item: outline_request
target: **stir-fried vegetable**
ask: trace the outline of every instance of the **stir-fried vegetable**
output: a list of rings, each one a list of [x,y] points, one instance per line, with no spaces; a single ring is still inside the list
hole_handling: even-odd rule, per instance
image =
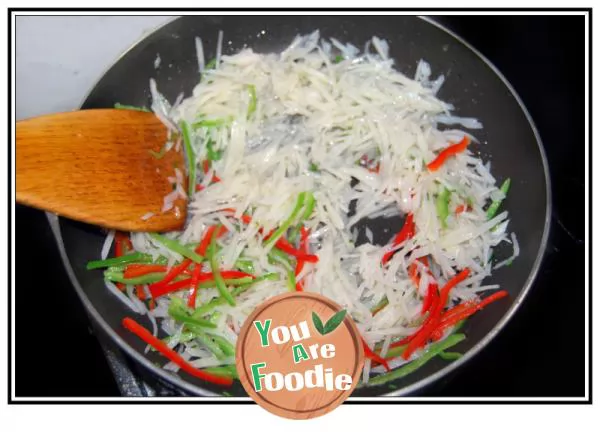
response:
[[[178,354],[167,346],[164,342],[154,336],[146,329],[130,318],[124,318],[122,323],[125,328],[133,333],[145,342],[153,347],[168,359],[179,366],[183,370],[187,373],[200,379],[220,385],[230,386],[233,383],[231,378],[214,375],[197,369],[195,368],[186,361]]]
[[[488,219],[492,219],[496,214],[502,202],[508,193],[510,187],[511,179],[507,178],[501,185],[500,190],[503,194],[504,198],[497,200],[493,201],[488,208],[486,214]]]
[[[406,376],[420,368],[433,358],[445,350],[452,347],[462,341],[466,338],[464,334],[455,334],[442,341],[430,345],[427,351],[418,358],[407,364],[385,374],[379,375],[371,379],[368,384],[370,386],[380,385]]]
[[[192,197],[194,193],[195,189],[196,181],[196,155],[193,148],[191,140],[190,129],[188,123],[184,121],[180,121],[180,127],[181,131],[188,165],[188,197]]]

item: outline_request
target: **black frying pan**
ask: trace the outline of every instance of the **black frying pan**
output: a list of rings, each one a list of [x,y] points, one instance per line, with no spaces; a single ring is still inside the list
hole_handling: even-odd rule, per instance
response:
[[[258,52],[279,52],[297,35],[320,29],[322,37],[335,37],[360,47],[374,35],[390,41],[390,56],[395,59],[397,69],[412,77],[420,58],[430,61],[433,72],[446,74],[446,81],[439,94],[440,98],[455,105],[457,114],[476,117],[483,123],[484,129],[475,133],[483,144],[475,147],[486,161],[491,159],[493,174],[499,179],[512,177],[513,185],[505,204],[510,213],[510,228],[519,238],[521,255],[512,265],[495,271],[491,282],[499,284],[511,294],[510,300],[495,303],[470,319],[464,327],[468,339],[456,348],[467,355],[451,364],[436,358],[416,372],[388,386],[356,390],[354,396],[397,395],[412,394],[467,362],[499,332],[525,298],[539,267],[548,236],[551,208],[548,169],[541,142],[529,115],[512,88],[492,65],[463,41],[429,19],[403,16],[253,16],[203,17],[190,16],[174,20],[142,40],[118,60],[97,83],[83,104],[83,108],[111,107],[116,102],[149,106],[149,78],[155,78],[162,93],[172,102],[182,90],[188,97],[198,78],[194,38],[199,35],[204,43],[206,58],[212,58],[215,53],[218,30],[224,30],[224,54],[232,53],[248,45]],[[66,267],[78,293],[96,324],[134,360],[146,368],[161,381],[191,394],[210,395],[221,393],[221,389],[183,374],[175,375],[156,366],[165,362],[158,354],[143,354],[144,344],[120,326],[121,319],[130,313],[104,288],[101,273],[85,271],[86,261],[98,258],[105,234],[98,228],[59,218],[55,231]],[[393,233],[399,225],[399,220],[380,220],[370,223],[376,242],[385,244],[389,239],[382,229],[388,225]],[[238,385],[228,391],[235,396],[244,395],[243,387]],[[153,64],[157,54],[161,56],[161,67],[156,71]],[[494,255],[501,257],[511,252],[498,247]],[[140,323],[149,326],[149,322],[142,316]]]

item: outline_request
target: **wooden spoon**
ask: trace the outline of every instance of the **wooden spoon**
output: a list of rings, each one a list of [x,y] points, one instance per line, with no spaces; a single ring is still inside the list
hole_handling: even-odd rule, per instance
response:
[[[174,189],[167,177],[176,177],[175,167],[185,176],[185,170],[183,149],[177,150],[175,145],[159,159],[152,155],[151,151],[160,152],[169,138],[167,128],[151,113],[131,110],[95,109],[42,116],[17,122],[16,129],[16,202],[56,213],[63,216],[103,227],[126,231],[166,231],[180,229],[185,221],[186,213],[186,200],[181,198],[175,199],[173,209],[162,214],[164,199]],[[153,216],[145,220],[141,217],[148,217],[151,212]]]

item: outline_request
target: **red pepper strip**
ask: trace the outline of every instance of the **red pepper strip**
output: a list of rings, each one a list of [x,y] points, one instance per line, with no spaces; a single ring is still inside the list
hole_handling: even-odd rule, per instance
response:
[[[147,265],[139,264],[130,264],[123,273],[124,278],[128,279],[137,277],[145,275],[152,273],[163,273],[167,271],[167,265],[155,265],[151,264]]]
[[[465,211],[465,205],[462,205],[462,204],[458,206],[457,207],[455,210],[455,214],[457,215]]]
[[[145,328],[127,316],[122,322],[123,327],[135,334],[137,336],[145,342],[153,347],[169,360],[176,364],[187,373],[200,379],[220,385],[230,386],[233,382],[231,378],[214,375],[197,369],[190,364],[177,353],[166,345],[166,344],[154,336]]]
[[[183,279],[169,284],[153,284],[148,287],[153,298],[156,298],[166,294],[191,287],[193,281],[191,276],[190,278]],[[255,278],[255,276],[244,272],[236,271],[221,271],[221,274],[225,281],[232,279],[239,279],[248,277]],[[197,284],[202,282],[211,281],[214,279],[213,273],[205,272],[201,272],[198,277]]]
[[[143,289],[143,285],[135,285],[135,290],[138,297],[142,301],[146,299],[146,294],[144,290]]]
[[[408,274],[411,279],[417,288],[419,287],[420,283],[420,276],[418,273],[418,266],[415,261],[409,266],[408,273]]]
[[[197,293],[200,276],[201,270],[201,265],[196,265],[192,274],[191,281],[192,291],[188,299],[188,306],[191,308],[196,308],[196,303]]]
[[[200,184],[197,184],[195,188],[196,191],[199,192],[197,191],[202,191],[204,188],[204,186]]]
[[[412,213],[408,213],[407,217],[401,230],[395,237],[393,240],[393,245],[396,246],[400,245],[403,242],[413,237],[415,233],[415,227]],[[396,251],[391,251],[386,253],[383,257],[382,262],[385,265],[393,255]]]
[[[377,173],[377,175],[380,171],[380,163],[376,163],[378,164],[373,168],[368,168],[368,171],[372,173]]]
[[[428,289],[425,298],[424,297],[422,308],[421,315],[423,315],[428,311],[429,311],[433,302],[433,298],[436,296],[437,292],[437,284],[433,283],[428,284]]]
[[[204,236],[195,251],[200,255],[205,256],[211,241],[213,233],[217,226],[209,226],[204,235]],[[227,232],[227,228],[222,225],[219,232],[217,234],[217,239],[223,235]]]
[[[188,268],[192,261],[186,257],[180,264],[173,267],[171,269],[167,274],[164,279],[158,282],[149,285],[151,292],[155,288],[160,286],[164,286],[171,282]]]
[[[299,260],[307,262],[314,263],[318,262],[318,256],[310,254],[308,254],[308,251],[304,252],[302,250],[294,248],[283,236],[275,243],[275,247],[288,254],[293,256]],[[252,220],[251,216],[244,214],[241,216],[241,220],[246,224],[250,224]],[[264,237],[265,242],[271,236],[274,230]],[[231,212],[235,212],[234,209],[229,208],[224,210]],[[258,232],[263,232],[262,227]],[[305,231],[307,230],[303,228]]]
[[[203,170],[204,174],[207,174],[209,172],[210,168],[210,161],[207,159],[203,161]],[[222,180],[216,175],[217,174],[213,172],[213,177],[211,181],[213,183],[219,182]]]
[[[365,357],[372,360],[372,361],[377,363],[378,364],[382,364],[386,370],[386,371],[390,371],[390,368],[388,362],[383,358],[371,350],[370,348],[364,339],[362,339],[363,346]]]
[[[491,303],[495,301],[508,296],[508,292],[504,290],[495,293],[489,296],[477,303],[473,303],[471,302],[460,304],[446,313],[438,327],[435,330],[432,335],[435,339],[440,339],[446,329],[467,318],[476,312],[484,308]],[[457,310],[462,304],[464,307]],[[449,313],[453,311],[454,309],[454,313]]]
[[[309,250],[308,240],[309,232],[304,226],[301,226],[301,234],[299,248],[300,250],[304,250],[307,254]],[[295,274],[297,277],[302,270],[304,266],[305,260],[303,260],[298,258],[296,263]],[[296,291],[303,291],[304,287],[303,281],[298,281],[296,285]],[[318,262],[318,256],[317,259]]]
[[[470,269],[465,269],[449,280],[440,292],[440,297],[433,300],[430,314],[424,322],[422,326],[417,332],[412,340],[408,344],[407,348],[402,355],[404,359],[408,360],[415,350],[423,346],[427,341],[440,322],[441,318],[441,314],[448,300],[449,294],[452,288],[467,278],[470,273]]]
[[[275,246],[282,251],[297,258],[298,260],[306,262],[315,263],[319,262],[318,256],[316,255],[307,254],[300,250],[293,247],[287,240],[282,237],[276,242]]]
[[[470,141],[470,139],[465,135],[459,143],[451,145],[439,153],[437,157],[431,162],[427,165],[428,171],[435,171],[439,169],[444,163],[448,158],[461,152],[465,151]]]

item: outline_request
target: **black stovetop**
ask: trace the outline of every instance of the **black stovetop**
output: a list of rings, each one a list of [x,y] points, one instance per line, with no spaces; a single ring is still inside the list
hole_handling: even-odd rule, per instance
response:
[[[529,110],[540,132],[550,164],[554,206],[550,242],[541,271],[525,303],[508,325],[477,357],[456,373],[428,390],[427,394],[443,396],[584,396],[584,390],[584,261],[585,238],[584,207],[585,182],[584,163],[584,48],[584,17],[453,17],[437,18],[467,40],[496,65],[512,84]],[[16,354],[16,396],[118,396],[122,392],[132,395],[142,387],[133,388],[119,354],[102,348],[92,330],[87,316],[64,271],[44,214],[18,205],[16,211]],[[106,352],[113,368],[108,366]]]

